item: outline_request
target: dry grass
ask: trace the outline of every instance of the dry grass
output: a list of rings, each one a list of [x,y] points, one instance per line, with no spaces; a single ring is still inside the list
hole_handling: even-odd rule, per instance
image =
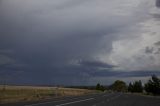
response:
[[[0,103],[10,103],[14,102],[29,101],[37,101],[43,99],[59,97],[68,96],[75,96],[82,95],[95,92],[95,91],[86,90],[82,89],[63,88],[49,87],[42,87],[26,86],[5,86],[5,88],[2,86],[0,86]]]

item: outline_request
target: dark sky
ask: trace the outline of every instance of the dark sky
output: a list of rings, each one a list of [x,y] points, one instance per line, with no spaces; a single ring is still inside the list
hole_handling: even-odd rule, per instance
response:
[[[6,82],[12,84],[36,84],[81,85],[92,85],[98,82],[105,84],[109,84],[118,79],[123,80],[127,82],[139,79],[144,82],[153,74],[160,75],[160,4],[160,0],[81,0],[0,0],[0,83]]]

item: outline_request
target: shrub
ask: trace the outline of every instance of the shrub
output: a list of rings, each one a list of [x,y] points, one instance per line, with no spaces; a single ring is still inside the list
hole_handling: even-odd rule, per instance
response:
[[[155,95],[160,95],[160,79],[155,75],[153,75],[151,79],[145,84],[145,91],[149,93],[151,93]]]

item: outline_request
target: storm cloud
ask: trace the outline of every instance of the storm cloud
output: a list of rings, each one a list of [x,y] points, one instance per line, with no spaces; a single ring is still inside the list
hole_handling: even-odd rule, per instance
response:
[[[159,9],[160,7],[160,0],[156,0],[156,5]]]
[[[155,42],[158,42],[160,32],[159,29],[160,19],[153,17],[153,14],[158,16],[159,12],[158,5],[159,5],[158,0],[154,1],[146,0],[92,0],[56,0],[52,1],[48,0],[1,0],[0,5],[0,76],[2,80],[6,80],[10,83],[29,84],[42,84],[46,83],[51,84],[62,84],[66,85],[73,84],[93,84],[97,77],[112,77],[117,75],[121,72],[120,76],[132,76],[125,73],[131,72],[133,77],[138,70],[144,70],[150,72],[154,71],[158,72],[160,68],[160,57],[158,52],[159,48]],[[107,73],[102,76],[100,75],[103,73]],[[139,75],[143,77],[143,74]]]

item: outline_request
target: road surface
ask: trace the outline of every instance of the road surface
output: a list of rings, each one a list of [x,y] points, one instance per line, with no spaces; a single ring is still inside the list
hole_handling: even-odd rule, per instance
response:
[[[70,97],[61,99],[53,100],[43,101],[35,103],[24,103],[10,104],[12,105],[7,104],[6,106],[160,106],[160,97],[157,97],[145,96],[133,94],[117,93],[104,93],[100,94],[95,94],[89,95],[78,97]]]

